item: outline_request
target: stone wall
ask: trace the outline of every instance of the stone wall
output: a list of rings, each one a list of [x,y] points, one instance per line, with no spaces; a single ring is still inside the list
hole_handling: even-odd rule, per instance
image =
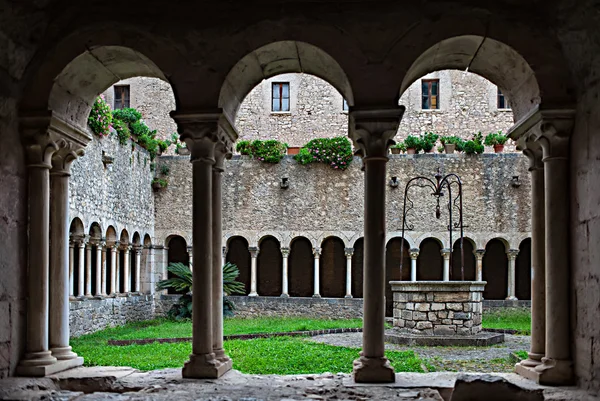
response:
[[[109,327],[120,326],[130,322],[148,320],[155,317],[155,306],[154,297],[150,295],[129,295],[131,296],[122,297],[78,299],[70,302],[70,312],[69,317],[70,335],[73,337],[91,333]]]
[[[341,319],[362,318],[363,310],[363,300],[359,298],[353,299],[317,298],[292,298],[233,296],[227,298],[234,302],[236,308],[234,312],[235,316],[248,318],[257,317],[269,317],[292,316],[315,318],[336,319]]]
[[[130,141],[125,145],[120,145],[115,135],[102,138],[92,135],[93,139],[87,147],[84,156],[76,160],[72,165],[69,196],[70,219],[79,218],[83,222],[85,234],[89,233],[90,226],[94,223],[98,223],[105,237],[109,225],[114,228],[118,239],[122,230],[127,230],[130,240],[136,231],[142,239],[146,234],[152,237],[154,225],[154,198],[151,184],[154,173],[150,170],[151,161],[147,151]],[[103,155],[115,158],[113,163],[105,166],[102,161]]]
[[[243,235],[254,247],[264,235],[272,235],[279,239],[282,246],[287,246],[294,237],[302,235],[310,239],[314,246],[320,246],[322,240],[332,235],[339,237],[351,248],[355,240],[362,236],[363,222],[364,175],[361,169],[362,162],[357,157],[346,171],[340,171],[318,164],[303,166],[296,163],[291,157],[287,157],[277,164],[268,164],[238,156],[226,162],[223,180],[223,227],[225,236]],[[438,168],[444,173],[457,173],[463,181],[465,235],[473,240],[477,248],[484,248],[487,241],[497,237],[504,238],[507,248],[518,248],[521,240],[530,236],[530,186],[527,159],[519,154],[486,154],[474,156],[436,154],[390,155],[388,177],[396,176],[400,184],[397,188],[387,187],[387,225],[389,236],[400,236],[404,186],[409,178],[419,174],[433,177]],[[183,236],[189,245],[191,241],[192,215],[191,203],[192,191],[191,165],[188,157],[161,157],[159,163],[170,165],[169,187],[156,193],[156,221],[155,230],[158,243],[175,234]],[[415,213],[411,215],[416,230],[407,234],[411,246],[418,247],[420,241],[428,237],[438,237],[447,248],[446,213],[440,221],[434,217],[435,203],[428,190],[415,190],[413,198],[416,202]],[[289,189],[280,189],[281,177],[289,177]],[[511,185],[512,176],[518,176],[521,186],[516,188]]]

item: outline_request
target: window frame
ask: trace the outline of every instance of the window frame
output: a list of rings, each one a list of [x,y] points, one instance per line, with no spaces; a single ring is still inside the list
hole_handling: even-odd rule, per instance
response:
[[[131,107],[131,94],[130,85],[114,85],[113,90],[114,99],[113,104],[113,109],[122,109]],[[120,90],[120,95],[121,107],[117,107],[117,94]],[[127,96],[124,98],[125,91]]]
[[[272,82],[271,89],[272,87],[271,96],[271,113],[290,113],[291,109],[291,93],[290,82],[280,81]],[[287,100],[287,109],[283,109],[284,100]],[[274,109],[275,101],[278,101],[278,110]],[[287,86],[287,98],[284,94],[284,87]],[[279,87],[278,92],[278,97],[275,97],[276,91],[276,87]]]
[[[441,110],[440,103],[440,78],[434,78],[432,79],[421,79],[421,110]],[[423,92],[423,88],[424,84],[427,84],[427,107],[423,107],[424,103],[423,101],[425,97]],[[432,96],[433,83],[437,83],[437,94]],[[435,107],[431,107],[432,99],[435,95]]]
[[[501,90],[498,86],[497,88],[496,99],[496,105],[498,110],[512,110],[510,103],[508,99],[504,93],[503,94]],[[503,107],[501,107],[500,102],[501,104],[501,98],[504,105]]]
[[[347,113],[348,113],[349,109],[349,106],[345,98],[343,98],[342,105],[342,112]]]

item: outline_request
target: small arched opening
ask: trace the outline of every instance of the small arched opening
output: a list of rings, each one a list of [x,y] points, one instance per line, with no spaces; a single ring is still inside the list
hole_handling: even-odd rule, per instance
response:
[[[476,260],[474,252],[474,242],[468,238],[463,238],[463,246],[464,266],[464,281],[474,281],[476,278]],[[450,276],[450,280],[455,281],[462,281],[461,268],[462,263],[461,258],[460,239],[455,242],[453,248],[451,269]]]
[[[310,241],[304,237],[297,237],[291,240],[288,271],[288,283],[289,295],[293,297],[311,297],[313,294],[313,278],[314,260],[313,247]]]
[[[251,277],[251,258],[248,241],[244,237],[238,236],[234,236],[228,239],[227,245],[226,262],[234,264],[237,266],[240,273],[237,280],[238,281],[243,283],[245,287],[245,294],[250,293]]]
[[[352,257],[352,293],[353,297],[358,298],[363,298],[363,277],[364,269],[363,271],[364,263],[364,238],[360,237],[354,244],[354,251]]]
[[[401,237],[396,237],[389,240],[386,246],[386,277],[385,286],[386,308],[386,316],[393,316],[393,293],[391,288],[390,281],[410,281],[410,268],[411,264],[410,255],[410,246],[408,242]],[[402,274],[400,270],[400,264],[402,261]]]
[[[346,263],[345,250],[345,244],[339,237],[328,237],[323,241],[320,259],[320,282],[321,286],[320,291],[321,296],[331,298],[343,298],[345,294]]]
[[[485,253],[483,259],[483,280],[487,282],[485,288],[483,295],[484,299],[495,300],[504,300],[507,296],[508,262],[506,241],[496,238],[489,241],[485,248]]]
[[[531,238],[526,238],[520,243],[519,250],[516,261],[515,283],[516,291],[515,297],[520,300],[531,300],[531,274],[532,270],[531,261]]]
[[[178,235],[174,235],[167,238],[166,244],[168,251],[167,261],[168,259],[168,265],[175,263],[181,263],[185,265],[189,266],[189,256],[187,248],[187,244],[186,240],[182,237]],[[168,289],[168,294],[176,294],[181,293],[174,290],[175,289]],[[175,276],[170,272],[167,273],[167,278],[172,278]]]
[[[434,238],[426,238],[421,243],[419,249],[419,255],[417,259],[417,281],[439,281],[443,280],[443,258],[441,253],[442,245],[438,239]]]
[[[259,243],[259,251],[257,259],[257,291],[260,296],[280,296],[282,292],[282,258],[280,242],[274,236],[266,236],[261,239]]]

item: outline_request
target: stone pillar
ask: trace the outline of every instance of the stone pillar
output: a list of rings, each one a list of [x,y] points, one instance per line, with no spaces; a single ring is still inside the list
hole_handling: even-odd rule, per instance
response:
[[[72,297],[74,296],[74,244],[72,240],[69,243],[69,296]]]
[[[282,247],[284,248],[281,248],[282,258],[282,293],[280,297],[285,298],[289,297],[288,288],[288,258],[290,250],[290,249],[286,247]]]
[[[516,258],[519,252],[520,251],[515,249],[511,249],[507,252],[508,260],[508,271],[507,296],[506,300],[517,300],[515,294],[516,288],[515,290],[516,281],[515,283]]]
[[[534,367],[540,364],[545,354],[546,345],[545,340],[546,325],[545,316],[545,221],[544,171],[541,146],[535,141],[526,141],[523,152],[528,158],[530,163],[529,170],[531,174],[532,200],[532,212],[531,225],[532,229],[531,246],[531,348],[528,354],[528,359],[523,361],[518,364],[527,367]],[[519,365],[516,370],[519,374]]]
[[[118,261],[118,249],[119,243],[115,241],[110,247],[111,258],[110,277],[111,275],[110,284],[110,294],[113,295],[118,292],[118,287],[119,283],[117,279],[118,265],[117,267]]]
[[[92,296],[92,284],[91,286],[92,280],[92,244],[89,238],[85,245],[86,253],[85,276],[85,296]]]
[[[102,270],[103,272],[102,265],[102,251],[104,244],[104,242],[100,240],[96,244],[96,281],[95,294],[93,295],[100,296],[102,293]]]
[[[384,110],[350,110],[350,136],[362,156],[365,174],[364,231],[364,278],[363,289],[364,299],[363,348],[360,358],[354,362],[354,378],[356,382],[395,382],[394,371],[384,353],[385,303],[385,245],[386,229],[385,225],[386,215],[386,169],[388,149],[393,142],[404,108],[399,107],[394,109]]]
[[[135,261],[135,278],[133,291],[137,293],[141,292],[140,291],[141,269],[141,256],[143,247],[140,245],[134,247]]]
[[[224,266],[226,263],[226,258],[228,250],[227,246],[223,246],[222,249],[222,265]]]
[[[485,253],[485,249],[478,249],[474,251],[474,254],[476,258],[476,281],[483,281],[482,271],[483,269],[483,258]]]
[[[443,281],[450,281],[450,258],[452,250],[448,248],[443,248],[441,252],[443,259]]]
[[[106,278],[107,274],[107,247],[105,242],[104,242],[102,247],[101,248],[101,267],[100,272],[101,276],[100,283],[100,295],[102,296],[106,296],[107,294],[107,282]]]
[[[192,246],[188,246],[187,248],[188,256],[188,261],[190,269],[193,273],[193,250]]]
[[[59,143],[59,149],[52,157],[52,169],[50,173],[51,182],[50,217],[50,235],[51,241],[50,258],[49,331],[49,343],[52,354],[58,361],[63,361],[67,366],[63,368],[83,365],[83,358],[78,357],[69,344],[69,294],[70,290],[69,277],[71,264],[68,262],[69,232],[69,181],[71,164],[77,157],[83,155],[82,147],[62,139]]]
[[[185,363],[182,373],[184,378],[217,378],[230,369],[231,365],[220,361],[213,351],[214,344],[213,337],[213,302],[215,294],[213,290],[214,262],[213,227],[213,175],[217,146],[224,144],[229,150],[237,137],[234,128],[223,114],[182,114],[172,113],[181,136],[191,153],[193,180],[193,198],[192,203],[193,213],[192,230],[193,254],[199,263],[193,271],[194,289],[192,296],[193,314],[192,329],[192,353],[189,361]]]
[[[247,296],[258,296],[257,289],[257,257],[259,253],[259,247],[248,247],[251,255],[251,277],[250,294]]]
[[[354,248],[345,248],[346,262],[346,293],[345,298],[353,298],[352,293],[352,258],[354,250]]]
[[[86,240],[82,236],[75,244],[78,249],[78,277],[77,296],[83,296],[84,294],[85,265],[85,254],[84,241]]]
[[[419,248],[411,248],[409,252],[411,261],[411,266],[410,281],[414,281],[413,282],[417,281],[417,259],[419,255]]]
[[[124,284],[123,289],[123,293],[127,293],[131,292],[131,283],[130,260],[130,252],[132,248],[131,245],[125,244],[122,249],[124,253],[123,264],[123,280]]]
[[[315,298],[319,298],[321,297],[320,292],[320,256],[321,250],[318,246],[313,249],[314,259],[314,292],[313,297]]]

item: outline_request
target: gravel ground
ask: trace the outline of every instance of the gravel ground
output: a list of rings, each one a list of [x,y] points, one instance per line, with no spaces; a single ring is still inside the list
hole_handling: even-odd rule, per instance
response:
[[[434,367],[436,371],[467,371],[490,372],[513,372],[515,361],[509,358],[511,352],[530,349],[530,336],[505,335],[505,343],[487,347],[410,347],[386,343],[386,350],[412,350],[424,360]],[[362,344],[362,333],[345,333],[343,334],[331,334],[315,336],[309,339],[316,342],[339,346],[360,348]]]

